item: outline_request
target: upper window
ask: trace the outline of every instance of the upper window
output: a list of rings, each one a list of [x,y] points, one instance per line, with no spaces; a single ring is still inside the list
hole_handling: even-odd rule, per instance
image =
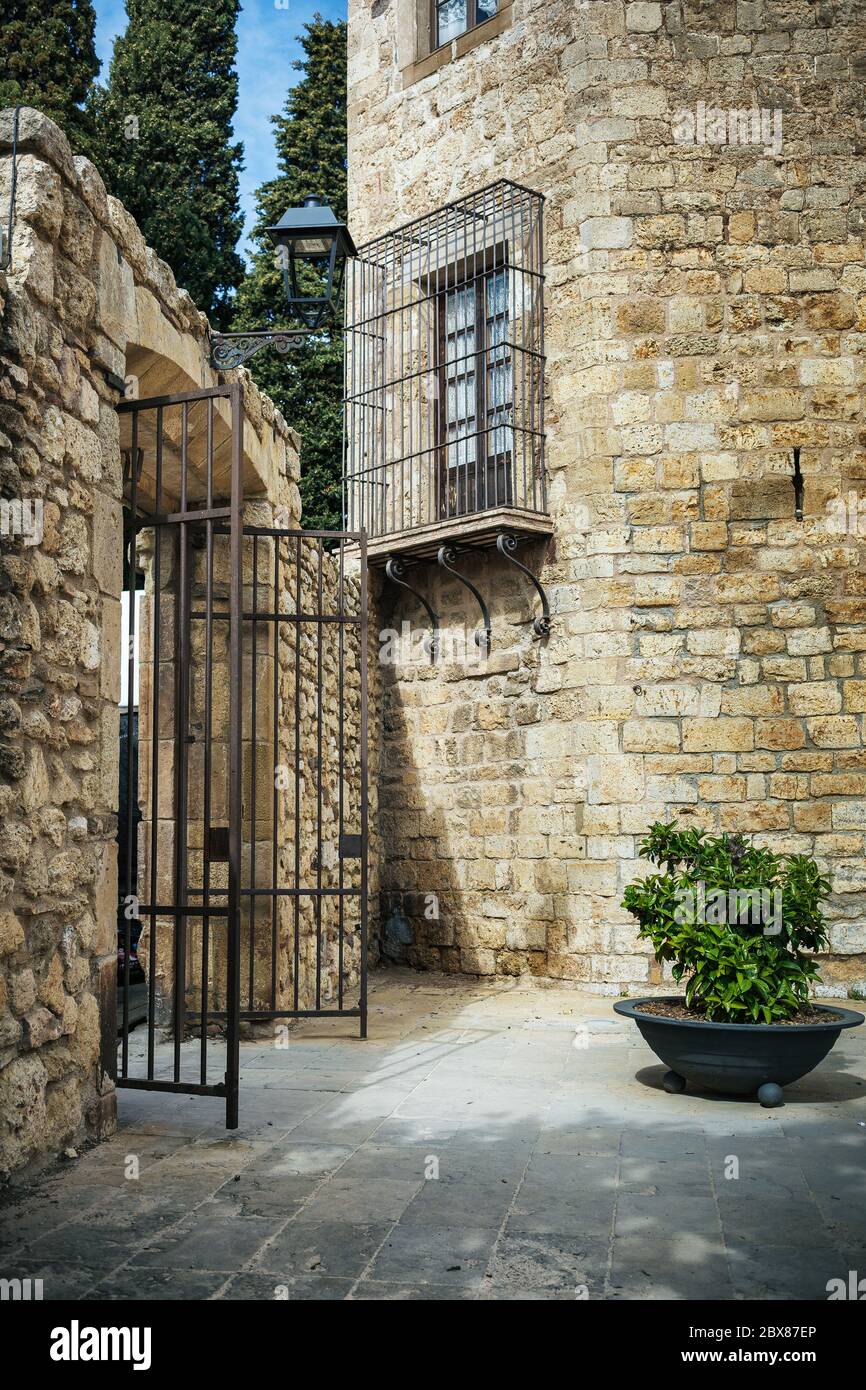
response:
[[[444,46],[468,31],[494,17],[498,10],[498,0],[433,0],[433,48]]]

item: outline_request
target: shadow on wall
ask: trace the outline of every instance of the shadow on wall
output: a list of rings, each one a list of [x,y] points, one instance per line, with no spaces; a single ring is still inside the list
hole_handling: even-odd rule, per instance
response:
[[[547,832],[577,830],[582,796],[574,778],[571,805],[556,804],[550,780],[527,749],[527,730],[540,718],[535,693],[540,645],[532,633],[533,593],[491,553],[488,557],[460,556],[459,565],[484,596],[491,613],[492,640],[488,659],[482,658],[474,635],[482,629],[481,611],[470,593],[431,564],[412,571],[412,578],[440,617],[439,660],[433,665],[424,646],[431,630],[423,610],[412,597],[383,580],[376,609],[379,624],[383,712],[379,792],[383,863],[381,902],[383,954],[416,967],[479,975],[551,975],[549,933],[555,922],[552,894],[563,870],[548,853]],[[536,566],[544,554],[528,552]]]

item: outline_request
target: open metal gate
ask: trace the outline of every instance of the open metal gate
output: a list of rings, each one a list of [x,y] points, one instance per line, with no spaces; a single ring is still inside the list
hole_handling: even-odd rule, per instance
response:
[[[136,705],[138,740],[126,740],[118,932],[118,1087],[225,1096],[227,1128],[238,1125],[240,1035],[243,1029],[279,1028],[283,1019],[340,1015],[359,1018],[362,1037],[367,1023],[367,607],[365,538],[347,533],[307,532],[256,523],[272,519],[272,507],[254,498],[244,520],[241,387],[227,386],[120,405],[126,505],[127,728]],[[147,1015],[137,1028],[130,1005],[137,979]]]

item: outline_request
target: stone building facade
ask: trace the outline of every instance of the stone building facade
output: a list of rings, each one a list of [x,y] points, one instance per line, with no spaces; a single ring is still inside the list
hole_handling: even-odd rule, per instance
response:
[[[635,0],[508,0],[494,17],[436,49],[427,6],[412,0],[350,0],[350,224],[359,245],[503,177],[545,195],[545,295],[548,506],[554,533],[525,551],[552,598],[553,634],[541,643],[526,636],[528,589],[492,550],[463,565],[490,604],[494,639],[489,661],[383,664],[381,815],[385,920],[400,901],[413,929],[407,959],[421,966],[488,975],[536,974],[609,993],[663,983],[621,902],[623,887],[639,870],[638,837],[659,817],[716,831],[747,831],[778,851],[814,853],[832,876],[830,943],[820,989],[831,995],[866,986],[866,573],[866,439],[863,432],[866,313],[864,67],[866,13],[854,0]],[[416,573],[445,630],[476,625],[478,611],[464,589],[432,566]],[[382,629],[424,619],[409,597],[382,579],[377,620]],[[795,515],[794,448],[804,477],[802,520]]]
[[[777,850],[813,852],[832,875],[831,938],[821,989],[830,995],[866,985],[866,644],[864,382],[866,299],[863,12],[847,0],[670,0],[503,1],[487,21],[435,48],[422,0],[352,0],[350,7],[350,223],[358,244],[504,178],[544,196],[546,504],[520,551],[551,597],[551,635],[532,634],[534,591],[489,545],[461,556],[461,569],[488,601],[493,645],[459,652],[459,635],[479,625],[474,598],[444,567],[418,565],[413,582],[439,614],[443,644],[436,662],[417,645],[389,656],[387,635],[424,614],[377,569],[372,627],[384,634],[371,705],[371,804],[385,952],[429,969],[571,981],[607,993],[664,983],[620,904],[624,886],[639,869],[637,840],[654,819],[749,833]],[[212,386],[206,323],[121,207],[48,119],[21,111],[12,262],[0,281],[0,502],[0,1172],[17,1168],[114,1126],[119,661],[124,439],[117,411],[124,379],[144,398]],[[297,443],[288,425],[240,370],[247,521],[300,523]],[[330,887],[338,868],[319,847],[318,805],[277,804],[279,864],[291,842]],[[304,771],[328,783],[321,816],[334,829],[338,663],[324,652],[326,725],[321,754]],[[291,644],[257,653],[256,688],[273,689],[287,721],[294,700]],[[12,114],[0,114],[0,206],[10,195]],[[319,666],[304,652],[301,709],[312,718]],[[282,927],[278,930],[279,990],[294,983]],[[273,772],[265,757],[257,787],[244,783],[245,818]],[[792,484],[796,449],[804,483],[800,517]],[[307,920],[301,959],[312,969],[313,919]],[[347,709],[357,709],[357,670],[349,664]],[[322,586],[332,596],[339,576],[326,558]],[[248,763],[258,766],[257,734],[247,725]],[[269,795],[257,823],[273,836]],[[307,556],[302,583],[318,587]]]
[[[0,1176],[114,1129],[118,923],[119,702],[128,635],[121,631],[124,497],[130,474],[129,416],[117,414],[123,395],[147,399],[217,386],[208,361],[209,325],[86,160],[75,157],[57,126],[27,107],[20,112],[11,264],[0,280],[0,869]],[[244,872],[250,874],[251,804],[259,798],[257,880],[281,884],[297,835],[302,874],[322,842],[330,850],[337,820],[338,669],[330,633],[321,662],[323,749],[320,768],[306,761],[296,822],[295,803],[273,802],[274,763],[295,750],[268,744],[274,711],[267,694],[276,690],[277,726],[291,728],[298,688],[304,728],[317,721],[316,629],[303,628],[295,685],[291,636],[275,654],[273,632],[262,630],[254,658],[260,725],[250,722],[253,658],[249,631],[244,638]],[[243,411],[241,450],[246,523],[289,529],[300,527],[298,440],[286,422],[242,369],[229,377],[240,385]],[[148,734],[155,709],[151,684],[154,528],[142,534],[137,562],[147,574],[141,643],[138,867],[140,881],[147,875],[152,808]],[[308,1004],[314,957],[309,939],[318,926],[325,946],[320,990],[326,1001],[338,992],[335,919],[328,905],[319,924],[301,916],[301,1006]],[[163,866],[173,859],[171,748],[162,745],[172,720],[172,673],[166,660],[160,679],[162,777],[156,811]],[[228,693],[225,653],[215,642],[212,820],[224,821],[225,727]],[[248,539],[243,550],[244,602],[272,612],[292,599],[274,592],[273,567],[261,552],[256,586]],[[334,556],[325,553],[320,570],[306,540],[300,552],[304,604],[321,584],[325,604],[336,605],[341,577]],[[275,1004],[291,1008],[295,968],[285,940],[292,924],[280,908]],[[357,646],[343,665],[342,731],[351,735],[359,718]],[[190,884],[199,884],[202,872],[201,777],[189,801]],[[12,183],[13,112],[0,112],[0,206],[8,209]],[[200,633],[193,646],[191,719],[202,723],[203,654]],[[211,948],[212,1007],[224,999],[224,952],[218,943]],[[342,789],[345,816],[356,814],[358,738]],[[218,447],[230,436],[226,402],[215,402],[213,428]],[[171,966],[157,953],[157,1002],[172,993]],[[345,989],[357,982],[357,939],[342,957]],[[172,574],[167,556],[162,571],[163,621],[172,616]],[[226,593],[226,549],[218,539],[214,579],[220,594]],[[145,448],[138,493],[140,504],[150,489],[152,459]],[[358,586],[344,574],[343,608],[359,608]],[[321,836],[311,809],[313,788],[323,784]],[[274,813],[279,819],[278,864],[269,860]],[[293,542],[282,540],[283,577],[289,570]],[[267,1002],[256,958],[253,995]],[[195,968],[188,975],[188,1007],[195,1008]],[[330,855],[322,872],[326,885],[338,872]],[[201,552],[196,552],[195,591],[202,592]],[[189,945],[196,960],[200,940],[191,928]]]

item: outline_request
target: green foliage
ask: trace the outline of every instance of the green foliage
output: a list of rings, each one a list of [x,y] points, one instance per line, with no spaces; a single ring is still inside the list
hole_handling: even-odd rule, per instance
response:
[[[0,45],[0,108],[18,104],[32,106],[49,116],[64,130],[75,154],[93,154],[93,123],[85,105],[94,79],[100,68],[95,49],[95,16],[92,0],[2,0],[2,41]]]
[[[239,200],[239,171],[242,166],[242,146],[232,140],[232,123],[237,105],[238,81],[235,69],[237,0],[127,0],[128,27],[115,43],[107,88],[97,89],[92,103],[98,134],[97,163],[110,190],[137,220],[146,240],[171,267],[177,280],[216,326],[225,326],[234,293],[243,276],[243,264],[235,249],[243,226]]]
[[[640,855],[665,869],[633,883],[625,890],[623,905],[640,922],[640,936],[651,941],[658,962],[671,962],[675,981],[686,977],[686,1003],[713,1021],[774,1023],[789,1018],[808,1002],[810,982],[818,977],[818,968],[807,954],[826,946],[826,924],[820,907],[831,887],[813,859],[803,854],[785,857],[749,844],[742,835],[711,837],[699,830],[678,830],[674,824],[655,823],[641,845]]]
[[[257,222],[253,237],[256,247],[250,271],[238,294],[232,328],[237,331],[286,326],[288,313],[282,279],[264,228],[275,223],[287,208],[302,205],[305,196],[317,193],[341,221],[346,219],[346,25],[315,17],[299,38],[305,57],[294,65],[304,76],[288,93],[283,114],[273,117],[279,174],[257,191]],[[259,387],[269,394],[301,437],[301,492],[304,525],[309,528],[341,528],[343,348],[340,320],[285,357],[264,350],[248,364]]]

